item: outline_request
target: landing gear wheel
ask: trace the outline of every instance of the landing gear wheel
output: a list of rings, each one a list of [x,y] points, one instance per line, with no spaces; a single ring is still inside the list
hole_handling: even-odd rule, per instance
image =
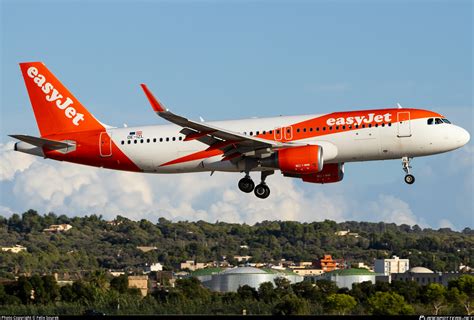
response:
[[[405,156],[406,157],[402,157],[402,167],[406,174],[404,179],[406,183],[411,185],[412,184],[415,182],[415,177],[410,173],[410,169],[412,168],[410,165],[410,161],[411,159],[409,157]]]
[[[254,189],[255,185],[253,181],[250,177],[244,177],[239,181],[238,186],[241,191],[247,193],[251,193]]]
[[[257,197],[261,199],[263,199],[267,198],[270,194],[270,188],[265,184],[260,184],[255,187],[254,192]]]
[[[412,184],[415,182],[415,177],[411,174],[407,174],[404,179],[406,183],[411,185]]]

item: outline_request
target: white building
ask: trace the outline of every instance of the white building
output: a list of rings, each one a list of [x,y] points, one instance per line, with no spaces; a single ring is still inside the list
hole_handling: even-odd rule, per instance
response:
[[[360,283],[364,282],[369,281],[375,284],[377,274],[365,269],[349,268],[351,269],[342,269],[336,270],[329,272],[324,273],[318,276],[308,277],[314,281],[323,280],[327,280],[334,281],[338,288],[345,288],[352,289],[352,285],[355,283]]]
[[[378,274],[389,275],[393,273],[403,273],[409,270],[409,259],[401,259],[397,256],[393,256],[392,259],[377,259],[375,260],[374,271]]]
[[[144,270],[146,274],[147,273],[151,272],[162,271],[163,269],[163,265],[162,267],[161,263],[153,263],[153,264],[145,266]]]
[[[7,252],[18,253],[22,251],[27,251],[27,248],[23,246],[19,245],[14,245],[16,246],[8,247],[3,247],[2,246],[1,251]]]
[[[201,270],[191,274],[193,276],[199,279],[203,285],[213,291],[224,292],[236,292],[239,287],[246,285],[258,289],[261,283],[268,282],[274,283],[275,278],[285,278],[292,283],[295,283],[303,281],[303,277],[294,273],[286,271],[287,272],[281,272],[271,269],[261,269],[250,267],[238,267],[220,271],[217,269]]]
[[[65,232],[71,229],[73,227],[69,224],[61,224],[57,225],[50,225],[49,228],[44,229],[43,232],[53,232],[51,233],[57,232],[57,233],[61,232]]]

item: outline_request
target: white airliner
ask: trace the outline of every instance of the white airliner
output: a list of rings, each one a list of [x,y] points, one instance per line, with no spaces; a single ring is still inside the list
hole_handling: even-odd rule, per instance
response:
[[[116,128],[105,125],[97,120],[41,62],[20,63],[21,69],[39,129],[41,137],[22,135],[10,135],[20,141],[15,144],[14,150],[51,159],[117,170],[153,173],[180,173],[210,171],[241,172],[245,174],[238,184],[240,190],[247,193],[253,192],[261,199],[269,197],[270,191],[265,179],[277,169],[285,176],[313,183],[328,183],[342,181],[344,172],[344,163],[360,161],[401,159],[406,183],[411,184],[416,180],[410,172],[410,159],[450,151],[461,147],[469,141],[470,135],[466,130],[449,122],[443,115],[427,110],[400,108],[353,111],[314,115],[284,116],[268,118],[205,122],[191,120],[173,113],[162,105],[143,84],[143,89],[156,114],[172,124],[165,125]],[[250,176],[251,171],[261,171],[261,181],[256,187]]]

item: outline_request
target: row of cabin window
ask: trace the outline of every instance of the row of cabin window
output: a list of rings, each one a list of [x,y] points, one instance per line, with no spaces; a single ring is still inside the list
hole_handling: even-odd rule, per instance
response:
[[[345,125],[341,126],[335,126],[335,130],[339,130],[340,128],[345,131],[346,127]],[[303,128],[302,131],[304,132],[308,132],[306,131],[312,132],[313,128],[311,127],[309,128]],[[301,132],[301,129],[297,127],[296,131],[297,133]],[[321,128],[317,127],[313,130],[316,131],[320,131],[320,129]],[[256,130],[255,135],[259,135],[261,131],[257,131]],[[359,127],[363,128],[366,128],[366,124],[364,124]],[[280,134],[280,129],[277,129],[275,133]],[[352,125],[348,125],[347,127],[348,129],[352,129]],[[270,130],[269,129],[268,134],[272,134],[273,132],[274,131]],[[380,126],[385,128],[385,123],[382,123]],[[358,129],[359,125],[355,124],[357,125],[354,125],[354,128]],[[368,124],[367,127],[370,128],[372,127],[372,124]],[[329,128],[328,126],[328,130],[332,130],[333,128],[331,125]],[[326,131],[326,127],[322,127],[322,131]],[[286,129],[287,133],[290,133],[291,129]],[[253,136],[253,132],[249,132],[249,136]],[[262,131],[262,134],[266,135],[267,131],[266,131]],[[387,126],[391,126],[392,124],[387,122]],[[375,123],[374,127],[378,127],[379,125]],[[247,132],[244,132],[244,135],[247,135]]]
[[[141,144],[145,142],[148,143],[152,142],[155,143],[159,140],[159,142],[167,141],[166,142],[172,141],[176,141],[176,137],[171,138],[168,137],[164,138],[143,139],[137,140],[138,139],[133,140],[133,144],[137,144],[139,140]],[[308,132],[306,131],[312,132],[314,128],[310,127],[309,129],[305,128],[302,129],[303,132]],[[345,125],[342,126],[335,126],[335,130],[339,130],[340,127],[344,130],[347,129]],[[362,124],[360,128],[366,128],[366,124]],[[316,127],[314,131],[320,131],[320,127]],[[268,134],[273,134],[273,130],[268,130]],[[254,135],[259,135],[261,131],[256,131]],[[180,136],[177,140],[182,141],[184,138]],[[297,127],[296,132],[298,133],[302,130]],[[327,130],[331,130],[334,128],[330,125]],[[275,133],[280,134],[280,129],[277,129]],[[249,132],[249,136],[253,136],[253,131]],[[121,143],[123,146],[126,142],[122,139]],[[267,131],[264,130],[262,134],[267,135]],[[372,124],[368,124],[368,128],[372,128]],[[348,125],[348,129],[352,129],[352,125]],[[326,127],[322,127],[322,131],[326,131]],[[127,140],[127,144],[131,144],[131,140]],[[385,123],[382,123],[381,126],[385,128]],[[375,123],[374,127],[378,127],[379,125]],[[360,125],[355,125],[356,130]],[[291,129],[286,129],[289,134]],[[386,125],[391,126],[391,122]],[[245,132],[242,134],[247,135],[247,133]]]
[[[133,140],[133,143],[136,144],[139,142],[142,143],[147,142],[145,143],[149,143],[151,142],[156,143],[157,141],[161,142],[166,141],[166,142],[173,141],[177,141],[175,140],[181,141],[184,139],[181,136],[177,138],[176,137],[168,138],[170,137],[162,138],[158,138],[160,139],[155,138],[151,139],[149,138],[145,140],[146,139],[142,139],[138,140],[137,139]],[[127,144],[131,144],[132,142],[132,140],[127,140]],[[125,143],[124,139],[123,141],[122,139],[121,144],[124,145]]]

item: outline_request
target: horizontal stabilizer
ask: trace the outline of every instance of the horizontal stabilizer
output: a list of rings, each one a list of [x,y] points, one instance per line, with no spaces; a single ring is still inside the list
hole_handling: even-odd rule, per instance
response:
[[[38,147],[45,147],[52,150],[56,150],[74,147],[74,144],[58,141],[41,138],[27,135],[8,135],[11,137]]]

